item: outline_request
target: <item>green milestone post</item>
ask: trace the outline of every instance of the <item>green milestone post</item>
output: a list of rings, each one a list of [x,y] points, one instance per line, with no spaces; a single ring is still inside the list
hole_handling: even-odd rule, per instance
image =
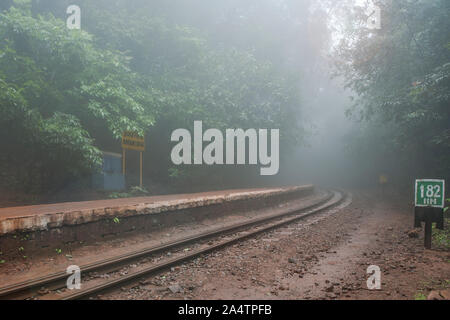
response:
[[[432,244],[432,223],[436,222],[438,228],[443,228],[443,210],[445,202],[445,181],[436,179],[417,179],[415,185],[415,227],[421,227],[421,222],[425,222],[425,231],[424,242],[425,248],[430,249]]]

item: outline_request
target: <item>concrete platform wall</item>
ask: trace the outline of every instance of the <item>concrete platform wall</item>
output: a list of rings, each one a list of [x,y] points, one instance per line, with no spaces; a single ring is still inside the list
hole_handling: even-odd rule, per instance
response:
[[[273,189],[264,189],[246,192],[225,192],[221,194],[205,196],[204,194],[192,195],[187,198],[174,199],[154,202],[144,201],[122,206],[77,210],[66,210],[62,212],[42,213],[34,215],[14,216],[0,220],[0,249],[5,257],[10,254],[17,254],[17,248],[24,248],[28,252],[39,250],[43,248],[59,248],[63,245],[67,245],[81,243],[85,244],[138,232],[146,233],[163,228],[186,223],[200,222],[204,219],[209,219],[236,213],[279,205],[280,203],[310,195],[315,191],[313,186],[296,187]],[[120,204],[120,200],[113,202]],[[124,199],[125,204],[128,199]]]

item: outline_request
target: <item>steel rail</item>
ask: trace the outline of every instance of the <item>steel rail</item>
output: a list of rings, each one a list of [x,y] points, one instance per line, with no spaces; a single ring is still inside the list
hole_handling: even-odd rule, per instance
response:
[[[71,300],[82,299],[116,287],[132,281],[138,278],[165,270],[171,267],[193,259],[197,257],[225,247],[262,233],[267,232],[280,227],[305,218],[311,215],[316,214],[339,204],[346,198],[341,193],[335,192],[333,196],[337,196],[337,200],[332,201],[325,204],[304,214],[299,215],[261,228],[235,237],[210,246],[209,247],[196,250],[184,256],[172,258],[139,271],[119,277],[120,278],[104,282],[86,289],[77,291],[71,294],[61,297],[60,300]]]
[[[124,264],[130,261],[141,258],[195,242],[226,234],[274,220],[307,211],[317,207],[320,211],[324,210],[321,206],[332,198],[334,194],[330,193],[320,198],[317,202],[296,210],[280,213],[225,227],[216,229],[184,238],[171,241],[161,245],[144,249],[127,254],[114,257],[82,266],[80,268],[83,273],[96,271]],[[24,298],[33,296],[33,292],[42,287],[53,290],[65,287],[65,282],[68,275],[64,272],[59,272],[41,277],[0,288],[0,299],[19,298]],[[173,265],[184,261],[190,259],[194,252],[189,255],[182,257],[171,259],[165,263],[154,265],[143,273],[151,273],[164,268],[166,264]],[[118,280],[122,283],[124,281],[129,281],[130,276],[109,282],[114,286]],[[212,245],[207,251],[215,250],[226,245]],[[80,291],[68,297],[87,296]],[[133,277],[137,277],[141,276],[133,273]],[[261,229],[257,232],[264,232],[265,229]],[[203,254],[203,252],[195,253],[198,255]]]

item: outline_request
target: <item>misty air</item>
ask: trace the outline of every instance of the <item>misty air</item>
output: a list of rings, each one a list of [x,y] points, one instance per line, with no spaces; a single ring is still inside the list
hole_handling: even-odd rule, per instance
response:
[[[154,312],[184,319],[250,317],[271,318],[306,307],[306,300],[450,300],[450,218],[449,214],[450,144],[450,1],[439,0],[1,0],[0,9],[0,299],[4,300],[145,300]]]

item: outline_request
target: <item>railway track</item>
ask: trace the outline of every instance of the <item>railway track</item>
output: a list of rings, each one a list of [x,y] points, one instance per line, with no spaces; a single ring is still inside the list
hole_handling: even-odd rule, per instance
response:
[[[337,206],[346,198],[343,193],[335,191],[327,193],[311,204],[305,206],[298,210],[285,212],[262,217],[239,223],[170,242],[157,246],[104,260],[80,267],[82,275],[82,287],[78,290],[66,290],[66,281],[68,276],[65,271],[47,275],[5,287],[0,288],[0,299],[46,299],[62,300],[85,299],[105,291],[137,280],[143,277],[161,272],[174,266],[211,252],[257,235],[305,218],[309,216]],[[106,277],[94,277],[100,273]]]

